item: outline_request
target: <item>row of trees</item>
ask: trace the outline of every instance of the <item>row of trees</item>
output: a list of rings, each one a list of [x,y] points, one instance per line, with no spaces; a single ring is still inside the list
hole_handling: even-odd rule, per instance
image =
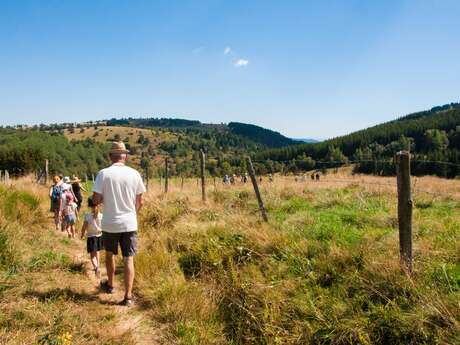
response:
[[[414,156],[413,170],[414,174],[433,174],[451,177],[459,175],[460,171],[456,165],[460,163],[459,159],[460,145],[460,104],[453,103],[448,105],[437,107],[427,111],[409,115],[399,119],[341,137],[314,144],[305,144],[266,150],[255,154],[256,160],[264,162],[274,161],[282,162],[284,171],[302,171],[307,166],[314,169],[338,166],[349,161],[362,161],[356,167],[356,172],[383,174],[394,174],[394,167],[391,161],[396,151],[410,149]],[[386,166],[377,166],[375,161],[384,162],[378,164]]]
[[[0,129],[0,170],[7,170],[13,175],[21,175],[43,170],[45,158],[50,161],[49,171],[52,173],[77,174],[81,176],[94,174],[102,167],[107,164],[107,156],[108,146],[97,143],[90,139],[82,141],[75,141],[69,142],[66,138],[61,135],[38,131],[30,130],[17,130],[5,129]]]

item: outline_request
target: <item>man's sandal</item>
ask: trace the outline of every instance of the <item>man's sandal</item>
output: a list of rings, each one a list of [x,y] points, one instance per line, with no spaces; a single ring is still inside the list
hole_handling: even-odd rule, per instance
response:
[[[119,304],[120,306],[124,306],[129,307],[133,306],[134,302],[132,298],[127,298],[125,297]]]
[[[100,286],[101,290],[109,294],[112,294],[113,292],[113,287],[109,285],[108,281],[103,281],[105,282],[101,282]]]

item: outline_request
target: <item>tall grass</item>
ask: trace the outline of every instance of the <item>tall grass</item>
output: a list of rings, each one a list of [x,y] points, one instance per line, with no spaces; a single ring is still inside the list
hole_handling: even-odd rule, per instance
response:
[[[190,180],[182,191],[176,187],[167,197],[154,190],[141,217],[141,252],[136,259],[138,293],[142,295],[154,318],[167,323],[172,334],[171,340],[180,344],[452,344],[460,342],[460,260],[459,241],[460,203],[454,199],[434,197],[429,194],[417,192],[415,196],[414,229],[415,273],[410,277],[400,270],[398,255],[398,238],[395,189],[391,186],[367,185],[361,182],[389,182],[374,178],[333,176],[349,181],[340,184],[328,183],[297,183],[283,179],[271,184],[262,185],[263,196],[269,210],[270,224],[263,224],[258,220],[257,205],[249,186],[227,187],[218,185],[216,190],[210,185],[210,200],[203,206],[195,182]],[[427,178],[427,189],[449,190],[451,181]]]

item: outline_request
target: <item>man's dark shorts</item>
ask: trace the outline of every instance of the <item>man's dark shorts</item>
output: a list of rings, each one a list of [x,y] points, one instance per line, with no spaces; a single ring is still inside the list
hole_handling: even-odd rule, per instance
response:
[[[114,255],[118,255],[118,245],[120,245],[123,258],[124,257],[130,257],[136,255],[137,245],[137,231],[128,232],[114,233],[103,232],[102,238],[104,247],[106,251],[112,252]]]

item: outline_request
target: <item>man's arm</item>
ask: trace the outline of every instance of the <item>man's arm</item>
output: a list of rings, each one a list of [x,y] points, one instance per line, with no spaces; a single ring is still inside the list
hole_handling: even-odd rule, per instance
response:
[[[103,198],[102,194],[95,192],[93,192],[93,194],[92,199],[94,204],[97,205],[101,204],[103,202]]]
[[[142,194],[138,194],[137,196],[136,194],[136,212],[139,212],[143,205],[143,196]]]
[[[103,203],[103,195],[102,180],[102,176],[101,172],[99,172],[96,177],[95,183],[94,183],[92,188],[93,192],[92,199],[94,204],[97,205]]]

